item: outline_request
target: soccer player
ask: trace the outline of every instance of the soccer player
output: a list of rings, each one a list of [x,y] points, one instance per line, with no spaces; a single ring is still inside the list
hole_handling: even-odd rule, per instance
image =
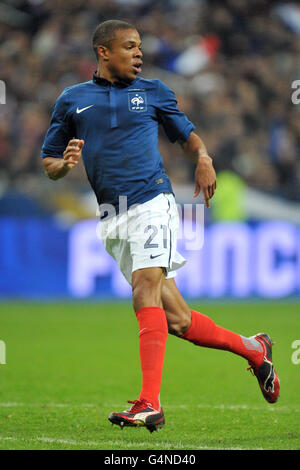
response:
[[[118,263],[122,272],[132,287],[132,301],[139,327],[139,347],[142,376],[142,385],[138,399],[133,401],[130,409],[120,412],[112,412],[109,416],[110,421],[121,426],[146,426],[149,431],[157,430],[164,425],[165,420],[160,401],[160,391],[166,340],[169,333],[199,346],[226,350],[244,357],[248,362],[257,379],[264,397],[270,403],[275,403],[279,395],[279,380],[272,363],[272,342],[267,334],[261,333],[251,337],[245,337],[216,325],[210,318],[199,312],[191,310],[179,292],[174,279],[177,270],[186,260],[175,250],[179,218],[171,184],[165,172],[162,158],[158,149],[158,126],[161,125],[170,141],[180,145],[184,154],[196,162],[194,198],[202,191],[207,209],[216,188],[216,176],[212,161],[201,138],[195,132],[195,127],[178,108],[174,93],[158,79],[148,80],[137,77],[142,70],[142,58],[141,39],[135,27],[123,21],[111,20],[102,23],[96,29],[93,36],[93,46],[97,59],[97,70],[90,81],[66,88],[56,101],[51,120],[42,149],[43,165],[47,176],[54,180],[64,177],[83,158],[88,179],[95,193],[100,209],[101,238],[106,249]],[[126,209],[120,202],[120,196],[126,197]]]

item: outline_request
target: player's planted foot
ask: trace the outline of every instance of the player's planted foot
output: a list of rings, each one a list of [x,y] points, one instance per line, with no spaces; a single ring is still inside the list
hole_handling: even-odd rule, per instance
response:
[[[260,387],[263,395],[266,400],[270,403],[275,403],[279,396],[279,392],[280,388],[279,379],[274,369],[272,358],[272,344],[274,344],[268,335],[264,333],[260,333],[256,335],[253,338],[260,342],[264,349],[263,355],[263,359],[260,365],[255,365],[249,362],[250,367],[249,368],[257,378]]]
[[[159,410],[155,410],[151,404],[145,400],[137,400],[133,401],[127,401],[133,404],[129,409],[121,412],[120,413],[116,412],[111,413],[108,418],[111,423],[119,425],[122,429],[125,425],[126,426],[136,427],[145,426],[150,432],[157,431],[165,425],[165,420],[162,408]]]

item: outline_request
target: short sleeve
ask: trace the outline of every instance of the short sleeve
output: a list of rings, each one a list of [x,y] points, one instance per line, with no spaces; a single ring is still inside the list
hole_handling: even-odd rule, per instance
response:
[[[70,139],[73,137],[67,117],[68,103],[66,89],[59,97],[56,102],[54,106],[51,118],[50,125],[47,131],[43,144],[41,154],[42,158],[49,156],[53,157],[62,158],[63,157],[63,153]]]
[[[157,111],[159,123],[163,126],[165,132],[170,141],[174,142],[178,140],[186,141],[191,133],[195,128],[192,122],[188,119],[186,115],[178,109],[177,101],[174,92],[162,82],[158,79],[157,102]]]

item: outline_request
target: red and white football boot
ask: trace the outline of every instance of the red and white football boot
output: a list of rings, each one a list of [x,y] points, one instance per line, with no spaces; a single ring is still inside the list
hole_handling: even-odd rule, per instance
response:
[[[137,427],[144,426],[152,433],[153,431],[157,431],[162,428],[165,423],[164,413],[161,407],[160,410],[155,410],[151,404],[145,400],[137,400],[133,401],[127,401],[133,404],[129,409],[121,412],[114,412],[110,414],[108,418],[111,423],[119,425],[122,429],[125,426]]]
[[[262,362],[259,366],[249,363],[250,367],[249,368],[257,378],[260,387],[263,395],[266,400],[270,403],[274,403],[278,400],[280,388],[280,382],[278,377],[275,371],[274,366],[272,360],[272,345],[274,344],[268,335],[264,333],[259,333],[252,338],[256,339],[263,347],[263,358]]]

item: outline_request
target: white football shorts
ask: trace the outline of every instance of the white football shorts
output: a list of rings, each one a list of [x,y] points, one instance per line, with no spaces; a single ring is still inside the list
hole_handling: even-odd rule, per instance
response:
[[[101,220],[99,234],[106,250],[117,262],[123,275],[130,284],[132,283],[132,273],[138,269],[154,267],[161,267],[166,269],[166,278],[171,278],[176,276],[176,270],[185,264],[186,260],[177,252],[177,237],[179,226],[179,218],[177,206],[173,194],[169,193],[162,193],[147,202],[130,207],[128,211],[121,213],[106,220]]]

